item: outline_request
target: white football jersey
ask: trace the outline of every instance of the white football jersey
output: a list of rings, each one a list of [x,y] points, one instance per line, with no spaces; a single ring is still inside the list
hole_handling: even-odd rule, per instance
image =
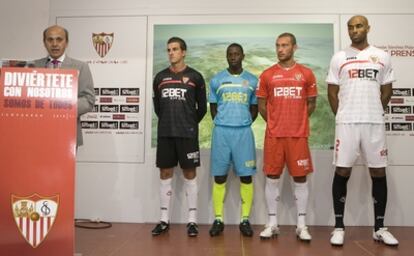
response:
[[[340,51],[333,56],[331,60],[329,71],[326,81],[329,84],[339,85],[339,104],[336,116],[336,123],[384,123],[384,112],[381,101],[381,95],[380,86],[395,82],[394,73],[391,64],[390,57],[385,51],[369,45],[365,50],[360,50],[350,47]]]

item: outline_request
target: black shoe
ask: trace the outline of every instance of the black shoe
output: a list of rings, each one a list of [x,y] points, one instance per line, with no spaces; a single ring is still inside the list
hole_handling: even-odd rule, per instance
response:
[[[169,229],[169,224],[163,221],[159,222],[161,223],[158,223],[152,231],[152,235],[155,236],[157,236],[163,233],[166,233]]]
[[[192,222],[191,222],[187,224],[187,233],[189,237],[196,237],[198,234],[198,227],[196,223]]]
[[[248,220],[246,220],[248,219],[244,220],[240,223],[239,227],[240,231],[244,237],[245,236],[249,237],[253,236],[253,231],[250,224]]]
[[[210,230],[209,229],[209,233],[211,237],[217,236],[223,232],[224,228],[224,224],[221,220],[217,219],[213,222],[213,224]]]

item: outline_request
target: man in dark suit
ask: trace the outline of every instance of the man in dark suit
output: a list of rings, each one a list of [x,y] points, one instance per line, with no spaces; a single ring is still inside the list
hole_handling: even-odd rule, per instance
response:
[[[57,25],[53,25],[44,30],[43,35],[43,43],[49,55],[48,57],[40,59],[34,61],[36,67],[71,69],[75,69],[79,71],[78,84],[78,94],[77,111],[78,115],[77,132],[77,146],[82,146],[83,141],[79,117],[83,114],[92,111],[95,100],[93,80],[88,64],[81,61],[70,58],[65,53],[68,43],[68,31],[64,28]]]

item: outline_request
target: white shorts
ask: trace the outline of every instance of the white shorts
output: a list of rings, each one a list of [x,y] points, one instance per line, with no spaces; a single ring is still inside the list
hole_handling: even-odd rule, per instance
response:
[[[362,160],[364,160],[369,168],[381,168],[387,166],[387,152],[385,132],[385,124],[337,124],[335,134],[335,143],[333,164],[339,167],[352,167],[355,163],[358,157],[362,155]]]

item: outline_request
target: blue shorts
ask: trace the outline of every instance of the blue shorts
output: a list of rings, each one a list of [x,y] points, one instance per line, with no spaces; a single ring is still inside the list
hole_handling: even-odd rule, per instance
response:
[[[250,126],[240,127],[234,127],[216,126],[213,128],[211,148],[211,176],[222,176],[227,175],[232,163],[233,163],[234,171],[237,176],[250,176],[256,174],[256,153],[254,137],[252,130]]]

